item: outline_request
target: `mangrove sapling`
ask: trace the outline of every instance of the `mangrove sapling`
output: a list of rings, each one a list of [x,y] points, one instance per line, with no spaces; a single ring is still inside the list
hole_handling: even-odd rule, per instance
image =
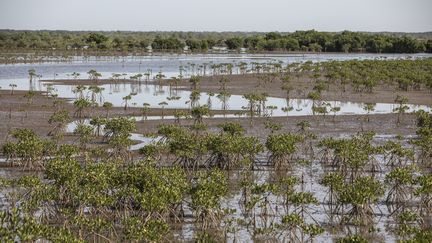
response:
[[[285,107],[283,107],[282,110],[284,112],[287,114],[287,118],[289,116],[289,112],[295,109],[293,108],[295,107],[289,106]]]
[[[129,155],[127,148],[133,143],[129,138],[129,134],[136,129],[135,120],[124,117],[117,117],[119,118],[114,118],[107,121],[104,129],[105,131],[104,139],[108,139],[108,143],[112,148],[112,154],[115,156],[119,156],[123,154]]]
[[[417,185],[418,186],[414,192],[414,195],[420,197],[420,214],[423,215],[429,215],[432,211],[432,174],[426,174],[420,176],[415,179],[415,181]]]
[[[75,87],[72,91],[74,93],[75,93],[78,99],[82,99],[86,98],[84,96],[84,91],[88,88],[82,85],[79,85]],[[48,89],[48,87],[46,88]],[[48,92],[48,90],[46,91]]]
[[[341,107],[336,106],[332,106],[330,109],[330,112],[333,112],[333,119],[332,117],[333,122],[335,122],[335,118],[337,113],[340,112],[341,108]]]
[[[390,209],[390,212],[394,212],[396,210],[405,208],[406,204],[412,197],[413,187],[414,182],[413,167],[406,167],[404,168],[394,168],[390,173],[386,175],[385,180],[386,185],[388,185],[389,189],[386,200],[386,202]],[[396,208],[392,208],[390,204],[396,204]]]
[[[210,114],[210,110],[208,106],[206,105],[202,106],[192,107],[191,114],[194,119],[194,124],[202,124],[203,122],[203,118],[204,116],[208,116]]]
[[[111,102],[104,102],[102,106],[105,110],[106,112],[105,118],[108,118],[109,116],[109,111],[112,109],[113,105]]]
[[[271,201],[276,194],[279,190],[277,184],[272,183],[268,183],[258,184],[254,183],[251,188],[250,200],[245,206],[250,214],[250,218],[251,222],[248,224],[252,224],[254,235],[261,234],[269,234],[273,232],[273,226],[275,222],[277,216],[275,210],[271,205]]]
[[[265,145],[268,150],[270,154],[269,158],[268,163],[274,165],[276,170],[278,170],[282,168],[286,168],[293,160],[293,156],[297,149],[296,144],[300,142],[301,138],[300,136],[288,133],[283,134],[270,134],[268,137]]]
[[[94,133],[98,138],[102,133],[104,124],[105,125],[107,121],[107,120],[98,116],[93,118],[90,121],[90,126],[91,124],[94,128]]]
[[[162,108],[161,113],[161,118],[163,121],[164,117],[164,109],[166,105],[167,107],[168,103],[164,101],[157,104],[162,107],[161,110]]]
[[[407,110],[409,110],[409,107],[405,104],[407,104],[408,100],[407,98],[403,96],[397,95],[396,99],[395,97],[395,102],[398,103],[398,107],[394,108],[393,111],[397,113],[397,116],[396,125],[399,126],[401,122],[401,116],[406,113]]]
[[[35,69],[29,69],[28,72],[30,84],[32,82],[37,75]]]
[[[336,243],[368,243],[368,240],[362,236],[360,235],[351,235],[346,237],[338,238],[336,241]]]
[[[65,128],[66,124],[70,122],[71,120],[69,116],[69,112],[65,110],[61,110],[54,112],[54,114],[49,118],[48,122],[50,125],[54,125],[53,129],[48,133],[48,136],[53,136],[57,139],[61,139],[63,135]]]
[[[339,192],[343,186],[344,182],[344,179],[342,175],[336,172],[332,172],[327,174],[326,174],[320,183],[324,186],[328,187],[329,189],[324,199],[324,201],[328,201],[329,210],[329,214],[331,218],[331,221],[333,221],[333,217],[338,209],[337,205],[335,204],[337,203],[339,199],[337,198],[338,194],[338,190]]]
[[[76,80],[80,75],[80,73],[76,72],[74,72],[70,75],[73,76],[74,80]]]
[[[269,105],[270,106],[266,106],[266,110],[270,110],[270,112],[269,116],[272,117],[273,115],[273,111],[277,109],[278,107],[277,106]],[[267,115],[266,113],[265,116]]]
[[[167,153],[167,147],[162,144],[157,143],[154,143],[146,145],[139,149],[139,153],[144,156],[145,159],[152,161],[158,161],[160,165],[163,161],[162,158],[163,154]]]
[[[199,243],[211,243],[222,242],[223,240],[223,239],[220,234],[221,233],[220,231],[216,229],[217,230],[212,229],[214,230],[202,230],[195,233],[194,238],[194,242]]]
[[[251,127],[253,123],[253,118],[258,112],[258,105],[260,108],[260,106],[259,102],[260,98],[259,94],[253,93],[249,93],[244,95],[243,94],[243,98],[247,100],[248,100],[248,106],[246,107],[241,107],[246,110],[247,110],[248,114],[248,115],[250,118],[250,123]]]
[[[320,94],[322,94],[322,92],[327,90],[328,85],[324,82],[326,81],[317,81],[314,87],[313,86],[313,90]]]
[[[126,218],[122,221],[122,225],[124,225],[123,234],[123,240],[130,241],[135,241],[162,242],[169,230],[168,224],[162,220],[154,219],[146,219],[143,221],[140,217],[130,217]]]
[[[86,73],[89,75],[89,79],[92,80],[98,81],[100,77],[102,77],[101,73],[100,73],[93,69],[90,70]]]
[[[283,82],[281,88],[284,92],[285,90],[285,94],[286,96],[285,98],[288,102],[290,98],[290,92],[294,89],[289,80],[290,75],[284,75],[282,78]]]
[[[225,217],[223,223],[223,232],[224,240],[227,241],[228,241],[229,238],[227,237],[232,237],[233,242],[236,242],[237,240],[237,233],[239,230],[239,225],[241,225],[243,221],[241,219],[237,219],[232,215],[237,210],[233,209],[232,210],[226,214],[231,214],[231,215]]]
[[[325,118],[326,114],[330,113],[329,112],[326,105],[322,105],[324,106],[314,106],[312,107],[312,111],[315,116],[316,112],[318,114],[322,114],[323,118],[323,123],[325,127]]]
[[[281,130],[282,126],[280,123],[274,122],[271,120],[267,118],[267,119],[264,123],[266,129],[270,130],[270,134],[272,134],[276,132],[277,131]]]
[[[80,147],[84,150],[86,149],[86,145],[91,141],[93,133],[93,129],[94,130],[92,126],[83,124],[78,124],[73,133],[78,136],[78,139]]]
[[[288,214],[283,216],[280,224],[276,224],[276,227],[280,232],[277,238],[281,241],[286,242],[313,242],[313,239],[318,235],[324,233],[324,229],[317,224],[307,224],[303,218],[299,214],[294,213]],[[306,240],[304,236],[306,234],[309,236]]]
[[[209,92],[208,91],[207,96],[208,94],[207,105],[210,110],[212,109],[212,98],[215,94],[213,92]]]
[[[200,81],[201,81],[199,76],[191,76],[191,79],[190,77],[189,81],[191,85],[191,90],[197,90],[199,87]]]
[[[143,107],[141,109],[142,116],[144,120],[147,120],[148,115],[147,114],[150,108],[150,104],[148,103],[143,103]]]
[[[220,85],[220,91],[224,91],[228,90],[226,88],[227,84],[231,81],[225,76],[222,76],[219,81]]]
[[[210,153],[208,158],[205,164],[212,167],[214,166],[219,168],[228,170],[244,166],[246,168],[250,167],[254,163],[256,159],[256,155],[263,150],[262,146],[257,137],[246,137],[242,135],[238,134],[221,133],[216,135],[207,135],[207,149]]]
[[[308,129],[311,127],[310,122],[306,120],[304,120],[300,122],[295,125],[300,129],[298,130],[302,133],[305,133],[307,130]]]
[[[88,89],[91,94],[91,102],[94,103],[96,103],[97,99],[100,105],[101,104],[103,103],[103,97],[102,92],[104,89],[103,87],[95,86],[90,86]],[[98,98],[99,96],[99,100]]]
[[[191,202],[190,207],[195,211],[197,223],[199,223],[199,227],[204,230],[209,228],[218,226],[223,216],[220,203],[222,198],[227,194],[228,190],[227,181],[225,177],[224,173],[218,170],[212,170],[208,171],[198,171],[194,180],[195,182],[190,191],[191,195]]]
[[[294,209],[289,211],[298,214],[302,217],[303,220],[307,216],[313,220],[314,220],[312,216],[309,211],[309,206],[313,204],[313,205],[317,205],[318,204],[318,200],[314,197],[313,193],[309,192],[299,191],[301,192],[292,192],[287,198],[288,205],[291,205]]]
[[[328,166],[336,166],[338,165],[334,163],[336,162],[334,159],[335,154],[334,153],[334,149],[339,141],[331,137],[329,138],[325,138],[319,141],[317,145],[318,148],[323,148],[318,152],[321,154],[320,163],[321,164]]]
[[[409,148],[405,148],[399,143],[391,141],[387,141],[382,147],[382,152],[384,155],[384,162],[385,160],[387,166],[392,166],[390,167],[399,166],[397,167],[406,166],[412,164],[414,164],[415,158],[415,153],[413,149]]]
[[[12,165],[16,164],[26,169],[44,169],[44,161],[43,157],[49,154],[53,145],[53,141],[44,140],[38,137],[32,130],[28,129],[17,129],[10,132],[15,141],[10,141],[5,143],[3,147],[3,151],[7,157],[11,159]]]
[[[201,95],[199,90],[192,90],[191,95],[190,93],[189,99],[190,107],[191,109],[200,105],[199,102],[199,98],[200,100]]]
[[[319,92],[313,91],[309,93],[308,92],[307,98],[312,100],[312,111],[314,116],[315,114],[315,110],[314,108],[318,105],[318,101],[321,100],[321,94]]]
[[[73,104],[76,109],[74,115],[74,117],[81,119],[82,118],[85,116],[85,112],[87,108],[91,107],[91,103],[92,104],[89,100],[83,98],[79,98],[81,99],[75,100]]]
[[[166,141],[170,154],[174,156],[173,165],[178,165],[185,169],[189,169],[196,170],[199,166],[200,161],[203,155],[207,152],[206,142],[206,137],[197,133],[191,133],[185,129],[178,128],[170,131]],[[159,132],[165,133],[169,131],[165,130],[169,127],[163,127]]]
[[[416,145],[420,151],[418,157],[418,161],[422,166],[429,167],[432,165],[432,116],[431,114],[421,110],[422,111],[416,112],[417,118],[417,126],[418,128],[416,132],[417,138],[413,139],[409,142]]]
[[[229,108],[228,102],[231,95],[228,91],[222,90],[216,97],[220,100],[221,104],[221,108],[223,111],[224,116],[226,116],[226,112]]]
[[[130,94],[128,95],[127,95],[122,98],[124,102],[124,110],[127,110],[128,106],[128,101],[132,99],[132,95]]]
[[[33,99],[36,94],[35,92],[30,90],[30,91],[27,92],[24,96],[27,100],[27,104],[29,105],[33,104]]]
[[[178,111],[174,113],[175,123],[179,126],[181,126],[181,120],[182,118],[186,119],[190,117],[186,112],[180,111]]]
[[[18,86],[15,84],[9,84],[9,87],[11,87],[11,91],[10,95],[14,95],[14,89]]]
[[[231,135],[231,136],[238,135],[243,135],[245,131],[245,130],[239,123],[231,122],[224,122],[226,123],[219,124],[218,127],[222,129],[222,132],[225,132]]]
[[[350,178],[351,181],[360,176],[365,170],[368,165],[371,171],[380,171],[379,165],[375,158],[372,155],[376,153],[379,150],[377,148],[371,145],[371,141],[375,133],[364,133],[359,135],[355,136],[350,139],[344,139],[334,140],[330,139],[324,140],[320,145],[332,150],[332,152],[327,154],[326,160],[329,160],[328,155],[331,154],[333,155],[332,166],[336,166],[336,169],[346,178]]]
[[[268,115],[266,111],[268,107],[272,110],[270,111],[277,109],[277,106],[266,106],[266,103],[268,95],[267,93],[259,93],[261,94],[257,94],[257,101],[258,103],[257,108],[256,110],[259,116],[266,116]]]
[[[381,183],[371,177],[358,177],[353,182],[349,184],[345,184],[341,187],[336,189],[337,193],[338,204],[344,206],[349,205],[350,209],[347,214],[342,220],[341,223],[346,223],[350,222],[357,225],[365,225],[369,224],[373,221],[373,217],[374,213],[373,210],[372,205],[377,202],[384,193],[383,187]]]
[[[397,214],[396,217],[396,225],[394,228],[395,233],[399,236],[401,240],[410,242],[409,241],[415,234],[420,232],[421,230],[420,225],[421,227],[422,222],[421,218],[419,216],[416,212],[409,210],[403,210],[403,211]],[[412,241],[415,242],[417,241]]]
[[[27,214],[23,214],[22,210],[18,208],[14,207],[14,208],[6,210],[0,212],[0,222],[2,226],[2,240],[5,242],[13,242],[17,240],[30,241],[37,241],[43,239],[54,242],[56,241],[81,242],[70,230],[65,227],[59,227],[43,224],[38,223],[34,218]]]
[[[301,140],[302,144],[301,149],[302,149],[304,154],[310,156],[308,157],[312,160],[314,156],[313,141],[314,140],[315,140],[317,136],[313,133],[309,131],[309,130],[311,126],[309,121],[303,120],[296,124],[296,125],[299,129],[298,133],[299,132],[301,136]]]
[[[117,239],[118,235],[111,231],[125,230],[121,236],[141,239],[154,240],[160,239],[168,230],[167,222],[172,219],[170,215],[175,219],[179,213],[185,193],[190,190],[184,171],[174,168],[158,168],[147,162],[139,162],[124,166],[114,162],[92,164],[82,167],[75,161],[51,160],[47,167],[47,176],[53,183],[54,188],[61,197],[58,199],[59,214],[74,223],[80,230],[85,238],[86,233],[95,232],[103,238]],[[81,213],[84,206],[89,213],[69,216],[66,212],[68,207]],[[138,220],[142,225],[135,225]]]

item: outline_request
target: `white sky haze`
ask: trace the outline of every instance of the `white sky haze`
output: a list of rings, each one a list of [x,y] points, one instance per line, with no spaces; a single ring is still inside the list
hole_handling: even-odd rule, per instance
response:
[[[416,32],[432,31],[432,0],[264,0],[221,0],[215,1],[199,0],[70,0],[0,0],[0,29],[15,29],[36,30],[41,29],[60,30],[91,30],[178,31],[288,31],[315,29],[322,31],[340,31],[344,30],[361,31],[383,31]]]

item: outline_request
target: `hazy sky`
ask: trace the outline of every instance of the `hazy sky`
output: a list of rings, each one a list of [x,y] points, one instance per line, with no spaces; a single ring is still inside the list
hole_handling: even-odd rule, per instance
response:
[[[173,31],[177,30],[186,31],[289,31],[313,29],[324,31],[339,31],[343,30],[366,31],[394,31],[415,32],[432,31],[432,0],[215,0],[116,0],[0,0],[0,29],[50,29],[73,30],[128,30],[147,31],[156,30]]]

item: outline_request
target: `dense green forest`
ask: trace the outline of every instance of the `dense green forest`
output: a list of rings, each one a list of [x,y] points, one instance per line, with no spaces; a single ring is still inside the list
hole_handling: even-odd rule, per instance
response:
[[[321,32],[313,30],[305,31],[297,31],[292,33],[272,32],[267,33],[251,32],[131,32],[123,31],[101,32],[75,31],[34,31],[0,30],[0,49],[5,50],[72,50],[117,51],[124,52],[145,51],[150,44],[154,50],[167,51],[180,51],[187,45],[191,51],[204,52],[214,47],[226,47],[231,50],[238,50],[245,47],[250,51],[286,51],[317,52],[360,52],[383,53],[407,53],[432,52],[432,39],[429,33],[371,33],[344,31],[335,33],[329,32]]]

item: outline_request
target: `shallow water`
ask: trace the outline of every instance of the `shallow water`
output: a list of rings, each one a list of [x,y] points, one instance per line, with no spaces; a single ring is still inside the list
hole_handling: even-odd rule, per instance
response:
[[[68,78],[67,74],[74,72],[80,73],[82,77],[87,77],[87,72],[91,69],[95,69],[99,72],[106,78],[110,77],[112,73],[130,74],[143,73],[150,69],[154,75],[159,71],[163,71],[167,77],[177,76],[179,71],[179,66],[186,66],[190,63],[196,64],[194,69],[197,70],[199,65],[205,64],[234,63],[244,62],[249,64],[253,62],[266,62],[271,61],[287,63],[307,61],[347,60],[356,59],[385,59],[412,58],[431,57],[431,54],[326,54],[226,54],[182,54],[180,55],[165,55],[143,56],[113,57],[74,57],[71,61],[65,62],[54,62],[23,64],[4,64],[0,65],[0,79],[11,78],[27,78],[28,74],[28,70],[34,68],[38,74],[42,75],[42,79],[51,79],[55,77],[62,78]],[[208,66],[206,70],[211,70]]]
[[[270,60],[281,61],[285,63],[297,61],[323,61],[331,59],[339,60],[375,58],[382,56],[389,58],[406,58],[407,55],[340,54],[336,55],[310,54],[306,55],[274,55],[270,56],[262,55],[198,55],[162,56],[148,57],[108,58],[83,60],[78,58],[70,62],[62,63],[0,65],[0,86],[4,89],[8,89],[11,83],[17,84],[17,89],[24,90],[32,89],[45,91],[47,87],[37,81],[30,85],[27,76],[27,70],[33,68],[46,79],[59,78],[71,78],[66,75],[75,72],[80,72],[82,77],[86,77],[86,72],[92,68],[102,72],[103,78],[109,78],[112,73],[126,73],[127,76],[152,69],[153,75],[161,69],[167,77],[177,76],[179,67],[188,63],[230,63],[243,61],[248,63],[255,62],[266,62]],[[160,107],[159,103],[164,101],[168,103],[167,108],[189,108],[190,104],[185,103],[189,100],[190,91],[178,91],[175,95],[181,99],[168,102],[166,98],[172,96],[168,87],[160,87],[150,84],[133,84],[103,85],[102,101],[112,102],[116,106],[123,106],[123,97],[133,92],[137,93],[128,104],[132,106],[140,106],[144,103],[149,103],[152,108]],[[328,224],[328,217],[324,210],[324,200],[326,193],[326,188],[322,187],[318,182],[325,172],[318,162],[314,161],[310,166],[306,167],[295,166],[293,170],[287,173],[299,176],[303,174],[305,182],[304,186],[305,190],[313,192],[320,204],[310,207],[311,214],[322,225]],[[285,99],[269,97],[265,105],[274,105],[279,107],[273,111],[273,116],[291,116],[312,115],[312,101],[303,99],[291,99],[289,105],[295,108],[287,114],[281,108],[287,106]],[[380,203],[374,208],[375,212],[379,212],[378,207],[383,213],[384,217],[376,216],[375,221],[377,227],[382,231],[378,234],[387,242],[395,242],[393,234],[386,230],[386,225],[392,221],[384,204]],[[341,106],[341,111],[336,115],[351,114],[365,114],[362,103],[327,101],[333,106]],[[238,218],[243,217],[242,212],[238,203],[241,198],[241,194],[234,184],[229,196],[224,201],[222,206],[237,209],[233,217]],[[267,182],[275,178],[275,173],[267,168],[262,167],[260,171],[256,171],[254,175],[256,184]],[[140,142],[130,147],[132,151],[159,139],[147,137],[141,134],[131,133],[130,138]],[[62,85],[54,85],[55,93],[64,98],[76,98],[72,86]],[[240,95],[232,95],[228,103],[229,109],[240,110],[248,103]],[[195,229],[193,222],[183,224],[180,234],[186,240],[192,240]],[[373,114],[392,112],[396,105],[392,104],[378,103]],[[316,239],[316,242],[330,242],[335,235],[340,235],[340,232],[333,232],[327,231]],[[237,238],[244,242],[252,240],[250,232],[241,226],[237,234]],[[211,97],[212,109],[221,110],[221,101],[215,97]],[[394,135],[379,135],[374,138],[378,142],[390,140]],[[207,104],[208,94],[202,93],[199,104]],[[14,173],[1,169],[0,176],[10,177]],[[410,111],[421,109],[431,110],[427,107],[410,105]],[[72,132],[77,123],[70,123],[67,128],[67,132]],[[279,202],[277,198],[271,196],[272,208]],[[235,173],[229,176],[231,181],[238,181],[238,177]],[[161,116],[149,116],[148,119],[161,119]],[[415,57],[432,56],[432,55],[414,55]],[[384,174],[378,174],[378,178],[383,179]],[[165,116],[165,119],[173,119],[173,116]],[[266,155],[262,155],[262,159],[266,159]],[[135,117],[136,121],[143,118]],[[90,96],[89,92],[84,94]]]
[[[281,55],[226,54],[222,55],[175,55],[131,57],[103,57],[99,58],[93,57],[88,58],[76,57],[71,61],[65,63],[13,64],[0,65],[0,88],[5,89],[10,89],[9,84],[17,84],[16,90],[32,90],[47,91],[47,83],[37,81],[29,82],[28,75],[28,70],[34,68],[38,74],[42,75],[42,79],[58,79],[73,78],[69,75],[73,72],[81,73],[80,78],[87,78],[87,70],[94,69],[102,73],[102,78],[110,78],[113,73],[121,73],[128,77],[137,73],[142,73],[152,69],[152,78],[158,71],[162,71],[167,78],[179,75],[179,66],[189,67],[183,72],[184,76],[196,73],[200,65],[207,64],[207,75],[211,72],[210,65],[220,63],[234,63],[244,62],[250,65],[256,62],[281,62],[285,64],[293,62],[362,59],[382,59],[413,58],[432,57],[432,54],[416,54],[412,55],[396,54],[312,54]],[[107,101],[112,103],[116,106],[124,106],[124,97],[132,93],[136,93],[129,102],[129,106],[141,107],[145,103],[149,103],[152,108],[160,108],[159,102],[168,102],[167,108],[190,108],[189,98],[190,91],[177,91],[165,86],[159,86],[143,82],[138,83],[101,85],[104,89],[102,96],[96,99],[101,102]],[[291,99],[288,105],[294,109],[287,114],[281,109],[288,106],[286,99],[268,97],[266,105],[277,106],[276,110],[267,112],[267,115],[278,116],[293,116],[312,115],[312,101],[305,99]],[[347,114],[366,114],[361,103],[327,101],[332,107],[337,106],[342,109],[336,115]],[[75,86],[63,85],[53,85],[54,93],[63,98],[75,98],[78,96],[72,92]],[[228,109],[241,110],[249,103],[239,95],[231,95],[228,100]],[[396,106],[392,104],[378,103],[375,110],[371,114],[391,113]],[[222,110],[222,102],[216,96],[210,98],[213,110]],[[209,96],[205,93],[201,93],[199,104],[203,105],[207,103]],[[417,106],[411,105],[409,111],[414,111],[420,109],[428,110],[427,106]],[[166,100],[174,96],[181,97],[177,100]],[[233,73],[238,72],[238,68],[234,66]],[[85,96],[91,96],[89,92],[85,90]]]

